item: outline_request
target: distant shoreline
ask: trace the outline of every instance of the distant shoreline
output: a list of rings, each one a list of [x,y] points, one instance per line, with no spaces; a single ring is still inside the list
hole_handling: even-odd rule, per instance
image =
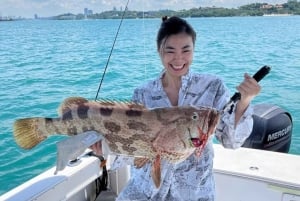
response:
[[[0,21],[4,19],[5,21],[12,20],[37,19],[42,20],[80,20],[107,19],[137,19],[141,18],[145,19],[152,18],[160,18],[163,16],[176,16],[184,18],[211,17],[222,17],[263,16],[281,16],[300,15],[300,1],[294,0],[290,0],[286,3],[273,5],[266,3],[254,3],[246,5],[241,6],[237,8],[209,7],[201,7],[188,9],[178,10],[180,11],[171,10],[165,9],[167,10],[145,11],[136,11],[127,9],[123,10],[122,9],[118,10],[115,8],[109,11],[104,11],[100,13],[93,13],[92,11],[88,13],[84,12],[84,14],[80,13],[79,14],[67,13],[62,14],[55,16],[43,17],[39,17],[36,13],[33,18],[26,18],[18,17],[20,18],[8,17],[0,17]]]
[[[274,17],[279,16],[294,16],[291,14],[264,14],[263,16],[269,17],[273,17],[274,15]]]
[[[13,19],[0,19],[0,23],[2,21],[13,21]]]

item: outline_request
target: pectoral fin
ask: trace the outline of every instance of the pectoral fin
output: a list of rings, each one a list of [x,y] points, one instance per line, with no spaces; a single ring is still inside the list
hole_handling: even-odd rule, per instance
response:
[[[157,155],[155,159],[152,164],[152,168],[151,175],[154,183],[157,188],[160,186],[161,180],[161,160],[160,155]]]
[[[60,141],[56,144],[57,146],[57,161],[55,174],[59,171],[63,170],[67,165],[69,161],[75,159],[85,152],[85,150],[92,145],[100,140],[104,140],[104,137],[100,134],[94,131],[89,131],[82,133],[65,139],[65,140]]]

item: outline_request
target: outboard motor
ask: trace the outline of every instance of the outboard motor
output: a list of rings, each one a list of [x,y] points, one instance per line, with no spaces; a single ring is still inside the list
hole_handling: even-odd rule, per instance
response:
[[[292,133],[293,124],[292,123],[292,118],[290,114],[279,107],[275,105],[267,104],[258,104],[254,106],[254,110],[253,119],[254,121],[252,133],[250,135],[243,145],[243,147],[273,151],[279,152],[288,153],[290,148]]]

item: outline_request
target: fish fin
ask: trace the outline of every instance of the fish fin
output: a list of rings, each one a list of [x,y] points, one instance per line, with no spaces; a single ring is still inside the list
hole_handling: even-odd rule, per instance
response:
[[[127,104],[130,109],[134,109],[141,110],[147,109],[146,108],[143,104],[132,102],[128,102]]]
[[[60,105],[57,110],[57,111],[59,115],[60,116],[70,110],[73,106],[78,105],[84,104],[89,102],[88,100],[82,97],[68,97],[70,98],[66,98]]]
[[[24,119],[20,119],[15,121],[14,126],[14,137],[17,144],[21,147],[25,149],[30,149],[32,148],[47,138],[47,137],[40,134],[39,133],[37,127],[38,129],[38,123],[39,118],[28,118]]]
[[[104,106],[106,105],[107,106],[114,106],[117,101],[114,101],[110,99],[99,99],[95,101],[97,102],[95,103],[98,103]]]
[[[130,101],[125,100],[121,101],[117,101],[106,99],[99,99],[101,100],[97,100],[96,103],[101,104],[99,105],[111,108],[120,108],[129,109],[142,110],[146,109],[144,105],[139,103],[137,103]]]
[[[90,101],[82,97],[68,97],[70,98],[66,98],[60,105],[58,109],[58,113],[60,116],[66,112],[72,109],[72,107],[76,106],[77,105],[87,104],[97,106],[111,108],[118,108],[131,109],[142,110],[146,109],[143,104],[132,102],[133,101],[124,100],[120,101],[108,99],[101,99],[94,101]]]
[[[213,134],[215,131],[218,124],[220,120],[220,113],[218,111],[214,110],[212,110],[209,115],[209,120],[210,118],[209,124],[209,128],[207,133],[209,136]]]
[[[159,188],[161,181],[161,159],[159,154],[158,154],[152,164],[152,168],[151,175],[154,183],[157,188]]]

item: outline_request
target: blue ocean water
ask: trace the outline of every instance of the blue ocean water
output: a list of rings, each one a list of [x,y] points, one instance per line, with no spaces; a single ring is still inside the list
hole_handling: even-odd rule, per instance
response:
[[[24,150],[19,148],[14,141],[12,133],[12,126],[15,119],[34,116],[49,117],[57,117],[57,107],[64,98],[75,96],[81,96],[91,99],[95,98],[103,71],[108,59],[114,39],[120,20],[108,20],[57,21],[35,20],[4,22],[0,23],[0,147],[0,195],[7,191],[55,165],[56,155],[56,142],[65,137],[59,136],[53,136],[31,150]],[[243,17],[221,18],[187,18],[197,31],[196,51],[192,70],[200,72],[216,74],[224,79],[226,84],[233,94],[236,86],[242,81],[244,71],[253,74],[263,65],[268,65],[272,67],[271,73],[261,82],[262,90],[260,94],[253,103],[267,103],[276,104],[291,113],[294,122],[292,142],[290,153],[300,155],[300,56],[300,16],[284,16],[279,17]],[[130,99],[135,87],[159,74],[162,68],[159,58],[156,51],[155,37],[160,24],[160,19],[131,19],[124,20],[111,57],[106,75],[99,94],[99,98],[122,99]]]

